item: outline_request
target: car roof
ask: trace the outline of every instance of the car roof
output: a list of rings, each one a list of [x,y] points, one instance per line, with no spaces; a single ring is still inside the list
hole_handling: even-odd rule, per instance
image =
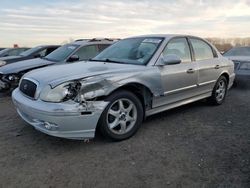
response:
[[[73,42],[69,43],[72,44],[82,45],[93,44],[112,44],[117,41],[121,39],[109,38],[94,38],[92,39],[78,39]]]
[[[201,38],[199,37],[190,35],[182,34],[150,34],[146,35],[142,35],[130,37],[127,38],[131,38],[146,37],[156,37],[170,39],[168,38],[179,37],[188,37]]]
[[[40,45],[35,47],[42,47],[44,48],[47,47],[45,48],[50,47],[60,47],[62,45]]]

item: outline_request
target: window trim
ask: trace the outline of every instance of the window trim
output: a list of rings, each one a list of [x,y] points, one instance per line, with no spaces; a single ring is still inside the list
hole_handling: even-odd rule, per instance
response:
[[[199,40],[207,44],[210,48],[212,52],[213,56],[213,58],[218,58],[218,55],[216,51],[211,45],[210,43],[203,39],[198,37],[190,36],[192,37],[187,37],[191,47],[193,55],[194,61],[199,61],[210,60],[208,59],[196,60],[196,58],[193,46],[191,40],[192,39]]]

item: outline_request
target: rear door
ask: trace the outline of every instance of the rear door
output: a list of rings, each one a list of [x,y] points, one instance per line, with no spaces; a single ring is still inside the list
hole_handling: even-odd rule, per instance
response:
[[[218,58],[218,56],[215,50],[207,42],[197,38],[189,38],[191,44],[194,52],[194,57],[198,67],[198,80],[199,92],[201,93],[205,93],[212,90],[221,72],[221,64]]]

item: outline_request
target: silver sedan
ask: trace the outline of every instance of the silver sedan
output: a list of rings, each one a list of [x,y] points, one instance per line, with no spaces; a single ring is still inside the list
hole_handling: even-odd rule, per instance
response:
[[[97,127],[106,137],[116,140],[127,139],[136,133],[145,117],[176,107],[199,100],[207,98],[210,103],[217,105],[222,104],[225,99],[227,91],[232,85],[235,77],[233,62],[225,58],[207,41],[197,37],[182,35],[147,35],[124,39],[107,48],[101,53],[86,63],[79,63],[42,68],[28,73],[23,76],[17,89],[12,94],[13,101],[20,116],[27,122],[38,130],[52,136],[74,139],[94,138]]]

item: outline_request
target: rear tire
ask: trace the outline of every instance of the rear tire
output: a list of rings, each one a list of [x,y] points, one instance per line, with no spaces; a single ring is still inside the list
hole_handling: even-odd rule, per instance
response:
[[[144,114],[143,107],[140,101],[137,96],[130,92],[125,90],[122,90],[115,92],[105,99],[110,102],[103,112],[100,118],[99,123],[99,127],[102,135],[110,139],[115,141],[119,141],[127,139],[135,134],[139,128],[142,123]]]
[[[225,100],[227,92],[228,86],[228,82],[225,76],[221,76],[217,81],[214,87],[212,92],[212,96],[209,99],[209,103],[213,105],[221,105]]]

